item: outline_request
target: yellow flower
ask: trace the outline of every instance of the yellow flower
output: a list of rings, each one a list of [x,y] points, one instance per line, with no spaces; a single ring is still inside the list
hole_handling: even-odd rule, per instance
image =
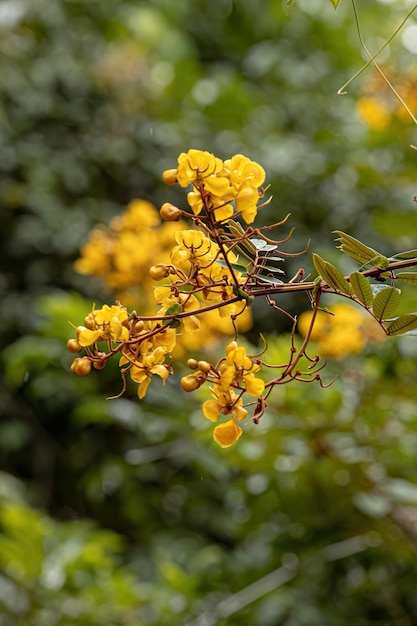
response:
[[[143,399],[145,395],[152,378],[152,375],[158,375],[165,384],[169,376],[169,371],[166,365],[164,364],[166,352],[162,346],[158,346],[156,349],[136,360],[134,364],[129,370],[132,380],[139,383],[138,394],[139,399]],[[122,357],[121,362],[122,364],[127,361]]]
[[[171,255],[171,260],[174,265],[187,271],[191,265],[210,265],[214,258],[212,252],[216,247],[209,237],[200,231],[190,229],[177,232],[175,236],[178,245],[173,248]]]
[[[224,162],[225,170],[229,172],[229,176],[231,184],[235,191],[236,206],[236,210],[241,213],[246,223],[252,223],[257,215],[257,203],[259,199],[259,189],[265,181],[265,170],[257,163],[238,153],[230,159]]]
[[[115,342],[118,341],[127,341],[129,338],[129,329],[122,323],[127,321],[128,317],[128,313],[126,309],[118,305],[109,306],[105,304],[102,309],[92,311],[91,318],[95,327],[92,329],[81,327],[78,335],[78,339],[80,346],[85,347],[89,346],[98,341],[110,340]]]
[[[206,418],[213,422],[217,421],[220,414],[231,414],[240,420],[244,419],[247,415],[247,411],[242,407],[242,399],[232,390],[228,387],[226,390],[222,389],[220,385],[216,384],[211,389],[211,393],[216,400],[207,400],[203,405],[203,413]]]
[[[199,303],[197,299],[194,295],[182,294],[176,294],[175,289],[168,286],[163,286],[154,288],[154,296],[157,304],[163,305],[158,313],[163,314],[174,304],[178,304],[181,306],[182,312],[190,312],[199,308]],[[185,317],[181,320],[186,331],[192,333],[197,331],[200,326],[198,318],[193,315]]]
[[[223,161],[207,151],[202,151],[194,149],[190,149],[187,153],[181,153],[178,159],[177,180],[181,187],[186,187],[191,183],[200,184],[204,179],[205,183],[208,177],[212,177],[223,169]]]
[[[265,385],[261,379],[255,377],[254,373],[260,369],[259,365],[252,362],[251,358],[246,355],[246,351],[244,347],[239,347],[236,342],[231,342],[226,349],[226,359],[220,368],[220,385],[223,390],[227,389],[232,385],[244,386],[247,393],[253,396],[259,396],[263,393]]]
[[[382,130],[388,126],[391,116],[389,110],[384,101],[380,98],[375,98],[363,96],[357,101],[356,108],[358,114],[361,119],[367,126],[373,130]]]

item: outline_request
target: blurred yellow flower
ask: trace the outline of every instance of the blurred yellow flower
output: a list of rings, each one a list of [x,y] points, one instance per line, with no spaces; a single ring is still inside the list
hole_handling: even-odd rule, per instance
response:
[[[377,131],[382,130],[387,127],[392,117],[389,109],[382,98],[363,96],[356,102],[356,110],[361,120],[370,128]]]
[[[342,358],[348,355],[362,352],[369,342],[383,340],[385,335],[376,322],[362,311],[347,304],[342,303],[329,307],[330,314],[319,310],[311,335],[311,339],[317,341],[320,350],[327,356],[338,358]],[[301,314],[298,319],[298,329],[302,336],[306,336],[312,317],[312,312],[308,311]]]

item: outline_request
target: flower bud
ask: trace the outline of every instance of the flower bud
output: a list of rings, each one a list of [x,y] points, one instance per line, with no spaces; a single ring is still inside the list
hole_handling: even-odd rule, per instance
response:
[[[194,370],[198,368],[198,363],[196,359],[191,358],[187,360],[187,365],[189,368]]]
[[[172,185],[176,183],[177,181],[177,169],[166,169],[162,174],[162,179],[164,183],[168,185]]]
[[[145,326],[145,322],[144,324],[143,320],[137,320],[134,324],[131,330],[131,334],[140,333],[144,330]]]
[[[91,360],[87,357],[80,358],[76,358],[71,365],[71,371],[79,376],[85,376],[89,374],[91,370]]]
[[[84,319],[84,324],[87,329],[91,330],[95,330],[96,328],[95,320],[93,315],[90,312]]]
[[[106,365],[106,360],[104,359],[100,359],[102,360],[94,361],[93,360],[93,365],[94,369],[99,370],[103,370]]]
[[[153,280],[157,281],[161,280],[169,275],[169,266],[168,266],[164,264],[156,264],[158,265],[153,265],[149,270],[150,275]]]
[[[82,351],[82,348],[80,344],[77,339],[71,339],[67,341],[67,349],[72,353],[78,353]]]
[[[206,361],[199,361],[198,364],[198,369],[202,372],[206,374],[211,370],[211,364]]]
[[[170,203],[164,203],[161,208],[160,211],[161,218],[166,221],[178,221],[181,219],[182,213],[180,209],[174,205]]]
[[[194,374],[190,374],[183,377],[180,382],[181,386],[185,392],[190,392],[194,391],[199,388],[204,381],[204,379]]]

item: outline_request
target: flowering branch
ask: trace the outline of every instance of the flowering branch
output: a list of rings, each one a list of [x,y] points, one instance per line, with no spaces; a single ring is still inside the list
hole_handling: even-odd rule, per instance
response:
[[[276,223],[257,228],[252,227],[258,212],[272,200],[265,200],[265,172],[261,166],[240,154],[224,161],[207,152],[192,149],[179,155],[177,168],[163,172],[164,182],[190,189],[187,199],[191,212],[165,202],[159,212],[169,231],[166,249],[160,251],[161,257],[156,259],[153,249],[149,258],[155,261],[148,269],[149,280],[160,284],[153,288],[147,283],[145,291],[153,293],[153,313],[149,302],[140,314],[128,311],[121,298],[114,305],[92,310],[76,330],[76,338],[69,340],[68,348],[74,355],[84,351],[84,356],[77,356],[70,367],[80,377],[89,374],[92,368],[102,370],[110,358],[117,356],[125,390],[127,376],[138,385],[138,398],[144,398],[153,376],[158,376],[164,384],[173,372],[173,365],[182,342],[183,353],[190,353],[186,338],[200,335],[209,316],[217,316],[211,327],[211,337],[223,322],[231,323],[225,354],[216,364],[188,357],[189,373],[181,379],[181,387],[189,393],[208,383],[212,398],[203,403],[203,416],[216,424],[213,431],[214,440],[223,448],[234,444],[242,434],[245,421],[259,422],[267,406],[267,399],[276,386],[295,381],[310,383],[316,381],[325,388],[321,373],[326,364],[319,356],[309,356],[308,348],[330,317],[320,306],[323,293],[335,294],[358,304],[375,320],[387,335],[403,334],[417,330],[417,313],[413,312],[395,316],[401,295],[397,282],[417,285],[417,273],[403,270],[417,266],[417,250],[406,251],[388,258],[349,235],[336,230],[340,249],[359,264],[358,270],[345,277],[334,265],[313,253],[313,262],[318,275],[314,281],[304,279],[305,271],[301,267],[291,279],[284,282],[282,265],[287,257],[297,257],[307,252],[287,253],[280,247],[291,239],[292,230],[281,239],[271,238],[270,232],[285,226],[289,215]],[[246,349],[238,344],[239,324],[248,316],[252,302],[261,296],[272,308],[293,320],[288,361],[280,364],[269,363],[264,358],[265,350],[259,355],[246,354]],[[305,291],[311,304],[311,313],[297,319],[277,303],[272,296]],[[126,218],[130,231],[150,233],[149,224],[154,225],[146,203],[139,202]],[[109,258],[109,266],[129,267],[123,247],[118,253],[122,258]],[[136,285],[139,272],[137,267],[129,284],[126,270],[120,270],[121,281],[126,287]],[[106,249],[117,249],[122,227],[117,223],[118,235]],[[296,329],[304,336],[301,345],[297,348]],[[91,266],[84,266],[81,258],[78,269],[91,272]],[[191,220],[192,228],[186,227],[183,218]],[[280,371],[268,380],[267,373]]]

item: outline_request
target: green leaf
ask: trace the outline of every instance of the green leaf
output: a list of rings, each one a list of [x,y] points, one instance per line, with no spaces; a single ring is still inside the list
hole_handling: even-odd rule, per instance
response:
[[[341,0],[330,0],[333,5],[335,9],[337,8]]]
[[[216,259],[215,263],[223,267],[229,268],[229,264],[234,271],[243,273],[247,274],[247,267],[244,266],[240,264],[234,263],[227,264],[224,260],[220,259]]]
[[[411,250],[396,254],[391,257],[393,259],[398,259],[403,260],[416,258],[416,265],[417,263],[417,249],[412,249],[414,250]]]
[[[346,254],[362,265],[366,264],[376,257],[383,257],[378,252],[364,244],[355,238],[341,231],[333,231],[338,236],[337,241],[340,242],[339,248]]]
[[[279,268],[277,268],[273,266],[265,265],[263,265],[259,268],[263,271],[268,271],[274,273],[279,273],[284,274],[285,272]]]
[[[261,239],[256,239],[254,238],[249,240],[256,248],[259,251],[266,252],[275,250],[279,247],[278,246],[274,244],[268,244],[265,240]]]
[[[314,253],[313,256],[313,261],[315,268],[322,278],[330,287],[339,292],[349,295],[353,292],[350,284],[339,270],[334,266],[320,257],[320,256]]]
[[[398,307],[400,302],[401,294],[400,290],[393,287],[386,287],[377,293],[373,303],[373,312],[376,318],[380,321],[389,318],[394,314]]]
[[[413,285],[417,285],[417,272],[401,272],[397,274],[396,273],[395,279],[401,281],[401,282]]]
[[[403,315],[397,318],[388,325],[386,329],[387,334],[390,335],[404,334],[417,328],[417,314],[412,313]]]
[[[366,278],[359,272],[353,272],[350,276],[350,281],[352,288],[354,294],[359,301],[368,308],[372,306],[374,298],[371,286]]]

